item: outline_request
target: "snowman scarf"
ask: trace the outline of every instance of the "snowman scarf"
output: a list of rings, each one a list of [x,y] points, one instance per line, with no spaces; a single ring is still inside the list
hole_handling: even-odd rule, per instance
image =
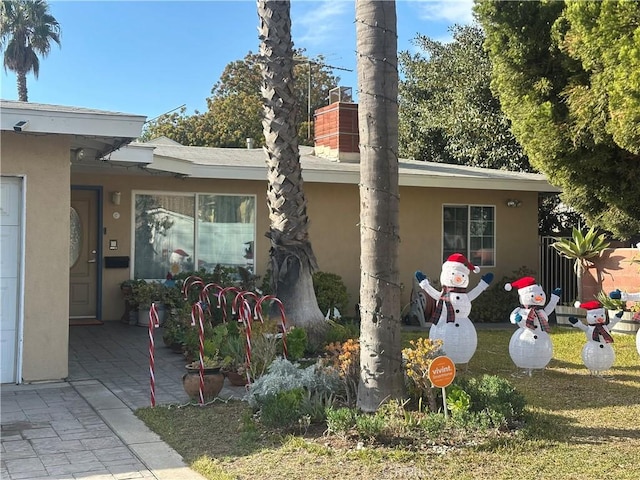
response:
[[[450,293],[466,293],[466,288],[444,286],[441,296],[436,305],[436,307],[430,319],[435,326],[439,320],[444,307],[446,310],[446,319],[447,323],[454,322],[455,320],[455,311],[450,299]]]
[[[546,332],[550,332],[550,329],[547,318],[543,315],[539,315],[538,311],[543,309],[544,307],[540,305],[534,305],[532,306],[524,306],[524,308],[529,308],[529,312],[526,321],[526,327],[532,329],[536,328],[534,321],[537,319],[540,325],[542,330]]]
[[[600,323],[590,324],[589,325],[594,327],[592,334],[592,339],[595,341],[600,342],[599,336],[603,336],[602,337],[605,343],[613,343],[614,341],[612,337],[609,333],[604,327],[604,325],[609,323],[608,319],[605,324]]]

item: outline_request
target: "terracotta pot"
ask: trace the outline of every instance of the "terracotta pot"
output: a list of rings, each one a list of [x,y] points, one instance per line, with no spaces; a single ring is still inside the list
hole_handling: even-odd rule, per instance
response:
[[[214,369],[205,369],[204,374],[204,385],[203,394],[205,401],[213,399],[219,394],[223,387],[224,381],[224,375],[218,367]],[[187,368],[187,373],[184,374],[182,378],[184,391],[188,394],[190,398],[199,398],[199,373],[198,369]]]
[[[232,385],[237,386],[246,386],[248,383],[246,376],[246,375],[239,374],[238,372],[234,371],[226,371],[225,374],[226,377]]]

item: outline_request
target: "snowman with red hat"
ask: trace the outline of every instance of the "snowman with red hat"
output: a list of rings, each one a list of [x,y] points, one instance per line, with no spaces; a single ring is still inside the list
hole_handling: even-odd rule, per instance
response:
[[[615,353],[612,346],[614,341],[609,330],[621,319],[622,311],[615,315],[613,319],[609,320],[605,309],[599,301],[595,300],[583,303],[576,302],[574,307],[586,309],[586,324],[573,317],[569,317],[569,320],[574,327],[579,328],[585,332],[587,341],[582,350],[582,358],[583,362],[593,375],[598,375],[603,371],[609,370],[615,361]]]
[[[561,289],[555,288],[549,301],[546,305],[546,295],[543,289],[536,281],[534,277],[527,276],[504,285],[506,292],[516,288],[518,292],[520,305],[513,310],[510,315],[510,322],[519,326],[510,339],[509,352],[512,360],[516,366],[523,369],[531,376],[533,369],[542,369],[546,367],[553,355],[553,348],[548,320],[549,315],[553,312],[560,298]]]
[[[440,339],[443,343],[443,349],[448,357],[456,364],[467,364],[474,354],[477,347],[477,334],[473,324],[468,317],[471,311],[471,302],[487,289],[493,278],[493,273],[488,273],[482,276],[479,284],[467,293],[470,272],[479,273],[480,268],[473,265],[461,253],[456,253],[449,256],[443,264],[440,277],[442,291],[438,291],[432,286],[424,273],[417,271],[415,275],[421,288],[437,302],[431,318],[432,325],[429,332],[429,338],[433,340]]]
[[[640,302],[640,292],[636,293],[632,293],[621,291],[617,289],[609,293],[609,298],[625,301],[631,301]],[[640,355],[640,328],[636,335],[636,348],[639,355]],[[640,312],[636,311],[633,316],[632,319],[637,322],[640,322]]]

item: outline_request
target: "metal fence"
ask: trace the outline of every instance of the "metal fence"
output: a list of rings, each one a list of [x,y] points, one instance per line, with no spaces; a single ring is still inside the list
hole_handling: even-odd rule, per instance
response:
[[[540,277],[539,281],[545,292],[548,298],[553,290],[559,286],[562,290],[560,303],[573,303],[577,298],[577,278],[574,269],[574,261],[560,256],[550,245],[556,241],[556,237],[546,236],[539,237],[540,259]]]

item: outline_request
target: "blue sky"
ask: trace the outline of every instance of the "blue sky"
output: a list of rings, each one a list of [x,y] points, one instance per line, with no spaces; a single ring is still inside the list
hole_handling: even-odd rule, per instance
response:
[[[48,57],[41,59],[40,74],[37,80],[30,74],[27,78],[29,101],[33,102],[76,106],[143,115],[150,119],[186,103],[187,113],[206,110],[206,100],[227,63],[241,59],[250,51],[257,52],[259,48],[256,2],[252,0],[180,1],[71,1],[49,0],[50,10],[62,27],[61,48],[54,44]],[[309,56],[324,55],[328,64],[354,70],[350,72],[335,70],[343,86],[357,87],[355,47],[355,0],[293,0],[291,9],[293,42],[296,48],[305,48]],[[447,28],[454,23],[466,24],[471,22],[472,0],[397,0],[398,50],[414,50],[411,41],[418,33],[443,41],[451,38]],[[15,75],[2,69],[1,98],[9,100],[18,99]]]

